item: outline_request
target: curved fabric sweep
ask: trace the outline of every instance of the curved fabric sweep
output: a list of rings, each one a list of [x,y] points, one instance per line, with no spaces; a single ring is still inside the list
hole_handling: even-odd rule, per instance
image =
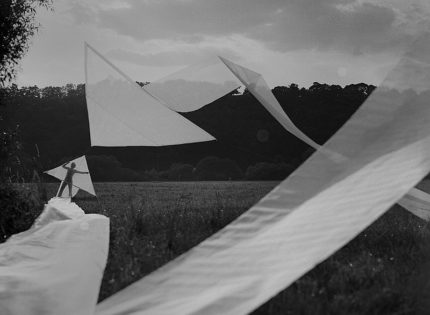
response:
[[[105,216],[94,214],[86,214],[75,204],[60,198],[52,198],[32,227],[28,230],[13,236],[0,246],[0,314],[5,315],[87,315],[94,314],[102,278],[107,259],[109,243],[109,219]]]
[[[239,88],[241,84],[217,57],[213,57],[208,59],[201,63],[189,66],[166,77],[144,86],[144,89],[161,100],[167,106],[173,110],[179,112],[187,112],[196,110]]]
[[[129,78],[89,45],[85,43],[86,93],[86,98],[88,111],[90,130],[91,146],[100,146],[116,147],[129,146],[161,146],[208,141],[215,140],[212,136],[177,113],[164,106],[156,99],[145,91],[135,82]]]
[[[234,63],[222,57],[219,57],[223,62],[246,87],[249,91],[287,131],[291,133],[315,149],[326,153],[336,161],[344,159],[341,155],[327,150],[315,142],[307,136],[299,129],[294,124],[289,118],[282,108],[264,79],[261,74]],[[416,196],[416,191],[411,191],[412,195],[406,195],[403,205],[406,209],[421,217],[423,216],[419,210],[414,208],[413,204],[418,207]],[[421,203],[420,207],[425,207],[425,204]],[[415,200],[415,203],[411,203],[411,200]],[[423,193],[419,195],[424,198]],[[425,200],[421,198],[421,202]],[[389,84],[388,80],[386,84]],[[410,205],[407,207],[404,205]]]
[[[341,154],[346,158],[337,164],[320,151],[316,152],[288,178],[248,211],[232,223],[185,254],[102,302],[98,305],[96,315],[140,314],[245,314],[251,311],[285,288],[347,243],[385,212],[425,176],[430,170],[430,106],[428,106],[430,82],[430,37],[426,35],[416,42],[412,49],[391,72],[384,83],[375,91],[352,117],[325,145],[327,149]]]
[[[317,150],[322,147],[304,134],[301,130],[297,128],[284,111],[268,86],[261,74],[234,63],[222,57],[219,57],[222,61],[231,71],[245,86],[248,90],[266,109],[286,130]]]
[[[85,174],[75,173],[73,176],[73,185],[75,188],[72,188],[72,197],[77,193],[76,187],[83,190],[95,196],[96,196],[92,182],[90,174]],[[88,167],[85,156],[80,157],[68,162],[65,167],[70,167],[71,163],[75,163],[75,170],[82,172],[89,172]],[[62,181],[66,178],[67,170],[61,165],[53,169],[44,172]],[[63,191],[68,197],[68,187]],[[75,192],[73,195],[73,190]]]
[[[284,111],[268,86],[261,74],[234,63],[222,57],[219,57],[223,62],[246,87],[249,91],[269,112],[286,130],[312,147],[325,153],[335,161],[340,161],[344,158],[339,154],[330,151],[321,146],[304,134],[301,130],[297,128]],[[423,214],[419,215],[417,214],[422,213],[411,204],[418,206],[416,197],[407,195],[405,197],[405,201],[402,205],[408,210],[422,218]],[[420,203],[420,207],[425,207],[425,204]],[[416,196],[416,190],[411,193]],[[411,199],[415,200],[415,203],[411,203]],[[421,198],[421,203],[425,200]],[[410,205],[407,207],[404,205]],[[428,206],[430,209],[430,204]]]

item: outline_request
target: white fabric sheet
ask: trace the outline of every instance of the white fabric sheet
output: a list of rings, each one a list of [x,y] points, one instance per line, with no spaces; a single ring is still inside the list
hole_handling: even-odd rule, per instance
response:
[[[129,146],[160,146],[209,141],[214,140],[212,136],[191,122],[162,104],[155,98],[148,93],[100,54],[86,43],[85,47],[86,75],[86,97],[89,121],[91,145],[96,146],[118,147]]]
[[[81,189],[95,196],[96,194],[92,182],[90,174],[85,174],[75,173],[73,177],[73,185],[75,188],[72,188],[72,197],[77,193],[76,187]],[[75,170],[83,172],[89,172],[89,171],[85,155],[70,161],[66,165],[66,167],[70,167],[71,163],[75,163]],[[61,165],[53,169],[44,172],[62,181],[66,178],[67,170]],[[63,192],[63,196],[68,196],[69,192],[67,186]]]
[[[256,72],[234,63],[224,58],[219,57],[223,62],[232,72],[245,86],[248,90],[266,109],[286,130],[315,149],[323,152],[335,161],[340,162],[344,160],[344,157],[336,152],[326,149],[315,142],[305,134],[298,128],[295,125],[284,111],[264,79],[262,75]]]
[[[224,58],[219,57],[223,62],[241,82],[245,85],[248,90],[266,109],[285,129],[315,149],[319,149],[321,147],[307,136],[303,132],[297,128],[284,111],[267,84],[261,74],[234,63]]]
[[[0,245],[0,315],[93,315],[95,309],[104,268],[106,264],[109,244],[109,219],[104,216],[93,214],[86,214],[76,205],[61,198],[54,198],[46,206],[34,225],[27,231],[14,235],[6,242]]]
[[[241,84],[224,65],[219,58],[214,57],[208,59],[203,62],[189,66],[166,77],[146,85],[144,89],[154,96],[161,100],[167,106],[173,110],[179,112],[187,112],[196,110],[239,88]]]
[[[97,315],[142,314],[244,314],[250,312],[296,280],[347,243],[380,216],[404,195],[430,171],[430,92],[421,87],[430,87],[430,39],[427,34],[415,44],[412,50],[389,75],[380,88],[376,90],[353,116],[325,145],[328,150],[341,154],[346,159],[336,163],[319,150],[288,178],[252,208],[227,227],[175,260],[100,303],[97,308]]]

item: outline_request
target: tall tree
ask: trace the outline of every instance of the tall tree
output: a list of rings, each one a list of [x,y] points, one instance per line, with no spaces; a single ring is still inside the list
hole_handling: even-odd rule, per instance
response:
[[[18,63],[27,51],[29,47],[29,42],[31,38],[37,31],[40,25],[35,21],[36,11],[38,7],[50,8],[52,4],[52,0],[1,0],[0,3],[0,86],[3,86],[7,83],[12,81],[15,77]]]
[[[4,98],[6,91],[11,91],[15,88],[9,89],[5,88],[6,84],[11,82],[15,77],[19,60],[24,56],[28,49],[30,40],[40,26],[35,20],[37,7],[51,8],[52,4],[52,0],[1,0],[0,3],[0,105],[4,105]],[[0,111],[0,162],[1,166],[0,175],[0,179],[5,175],[4,171],[8,169],[7,162],[10,158],[15,156],[20,149],[20,144],[17,139],[17,127],[12,130],[4,126],[5,114]],[[30,91],[35,93],[35,88]]]

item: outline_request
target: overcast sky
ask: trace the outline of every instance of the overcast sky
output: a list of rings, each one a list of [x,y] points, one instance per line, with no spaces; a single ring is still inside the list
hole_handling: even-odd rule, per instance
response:
[[[185,66],[199,61],[213,55],[221,55],[262,74],[270,86],[296,84],[308,87],[312,82],[344,84],[363,82],[378,84],[418,33],[427,29],[430,18],[430,1],[424,0],[185,0],[54,0],[54,11],[39,10],[37,17],[42,26],[21,66],[21,70],[17,79],[19,85],[59,85],[84,82],[84,41],[88,42],[134,79],[138,81],[153,81]]]

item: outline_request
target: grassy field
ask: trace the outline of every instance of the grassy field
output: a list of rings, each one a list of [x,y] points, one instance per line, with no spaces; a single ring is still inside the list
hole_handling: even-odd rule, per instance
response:
[[[111,218],[110,252],[100,294],[100,301],[159,267],[197,244],[233,220],[255,203],[275,186],[277,182],[192,182],[170,183],[95,183],[100,202],[86,194],[78,194],[76,201],[86,212],[101,213]],[[405,211],[399,206],[395,206],[341,250],[255,311],[254,314],[425,314],[430,313],[430,230],[429,225]],[[49,185],[49,194],[53,194],[56,187]]]

